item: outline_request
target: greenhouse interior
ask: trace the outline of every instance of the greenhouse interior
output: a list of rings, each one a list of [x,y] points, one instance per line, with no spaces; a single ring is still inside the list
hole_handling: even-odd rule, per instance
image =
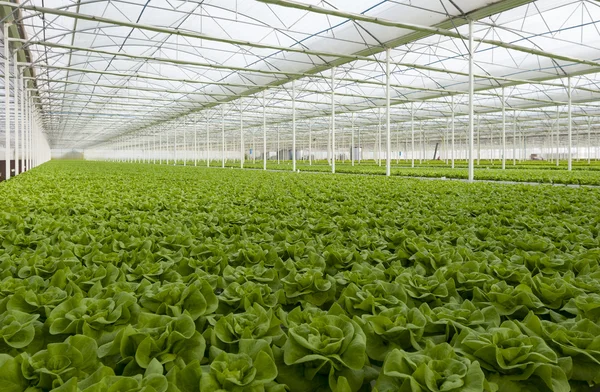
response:
[[[192,392],[196,391],[287,392],[537,392],[600,391],[600,1],[591,0],[0,0],[3,109],[0,130],[0,392]]]

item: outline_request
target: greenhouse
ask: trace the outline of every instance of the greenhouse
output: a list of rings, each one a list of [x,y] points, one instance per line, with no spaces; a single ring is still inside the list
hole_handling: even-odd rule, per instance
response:
[[[600,2],[593,0],[0,0],[3,111],[0,121],[0,392],[192,392],[196,391],[273,392],[479,392],[590,392],[600,390]]]

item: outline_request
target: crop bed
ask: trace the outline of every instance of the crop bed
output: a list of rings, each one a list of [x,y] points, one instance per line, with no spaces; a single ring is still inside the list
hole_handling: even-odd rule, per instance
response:
[[[589,391],[600,382],[600,190],[542,186],[424,182],[416,180],[362,176],[337,176],[90,162],[51,162],[0,185],[0,391],[120,392],[263,391],[502,391]]]

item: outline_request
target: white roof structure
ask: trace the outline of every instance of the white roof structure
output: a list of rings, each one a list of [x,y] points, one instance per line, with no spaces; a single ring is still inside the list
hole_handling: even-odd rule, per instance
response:
[[[225,131],[229,137],[240,133],[240,120],[248,132],[262,132],[264,108],[267,132],[291,132],[292,117],[296,117],[298,132],[328,130],[334,99],[337,127],[346,128],[353,121],[364,130],[376,129],[386,108],[386,49],[390,48],[390,115],[394,130],[409,133],[412,113],[432,139],[439,138],[453,111],[459,127],[467,127],[469,107],[469,21],[473,20],[474,60],[473,110],[483,125],[500,132],[504,97],[509,119],[518,118],[520,131],[542,136],[558,125],[561,133],[566,134],[570,78],[573,128],[586,127],[600,115],[600,2],[585,0],[224,0],[26,0],[19,3],[0,1],[2,21],[15,21],[19,29],[10,30],[11,43],[19,52],[20,65],[25,71],[49,146],[58,149],[87,149],[107,147],[126,139],[140,140],[174,126],[191,130],[197,122],[208,123],[217,142],[222,123],[216,120],[225,112]]]

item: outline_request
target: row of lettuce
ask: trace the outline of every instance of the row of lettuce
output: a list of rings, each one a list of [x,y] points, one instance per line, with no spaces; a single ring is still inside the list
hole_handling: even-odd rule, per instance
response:
[[[359,176],[300,176],[283,173],[77,162],[50,162],[0,186],[0,195],[6,207],[0,214],[0,383],[5,391],[165,392],[210,391],[556,391],[587,391],[600,384],[600,209],[597,189],[583,189],[451,183],[441,187],[432,182]]]

